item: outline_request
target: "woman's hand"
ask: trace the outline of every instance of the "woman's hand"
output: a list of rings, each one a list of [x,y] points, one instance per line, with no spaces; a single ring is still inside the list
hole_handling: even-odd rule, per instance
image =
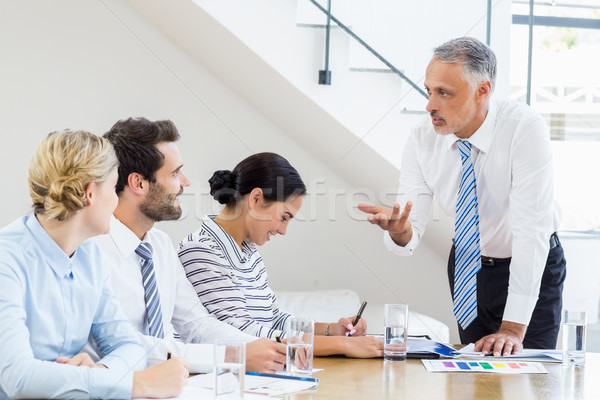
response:
[[[382,339],[372,336],[362,336],[360,337],[350,337],[345,340],[346,343],[344,355],[354,358],[366,358],[383,357],[384,343]]]
[[[354,317],[342,318],[336,323],[331,323],[329,330],[329,335],[334,336],[362,336],[366,335],[367,327],[366,321],[362,317],[354,327],[353,322],[356,318],[356,316],[352,316]]]

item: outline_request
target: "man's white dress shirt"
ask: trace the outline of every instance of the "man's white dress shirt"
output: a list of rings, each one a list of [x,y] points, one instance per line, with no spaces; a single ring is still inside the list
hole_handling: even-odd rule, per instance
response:
[[[93,239],[99,246],[104,256],[113,288],[120,300],[124,311],[140,336],[148,355],[149,365],[165,360],[169,349],[174,356],[186,357],[191,363],[191,372],[206,372],[211,370],[214,356],[212,343],[217,339],[232,339],[250,342],[258,339],[218,320],[209,314],[197,297],[194,289],[186,277],[171,240],[167,234],[155,228],[147,232],[143,240],[151,244],[153,251],[153,258],[156,280],[160,297],[165,335],[164,339],[143,335],[146,308],[141,271],[141,258],[134,252],[141,241],[130,229],[113,216],[109,234],[99,236]],[[181,340],[176,340],[173,336],[174,330],[180,335]]]
[[[550,235],[557,230],[559,221],[559,210],[554,201],[552,156],[549,132],[544,120],[526,105],[515,101],[490,102],[489,111],[482,125],[468,140],[472,145],[472,154],[476,178],[479,213],[479,223],[482,255],[497,258],[511,258],[508,294],[503,320],[524,324],[528,324],[538,298],[542,275],[548,255]],[[442,210],[449,215],[456,215],[456,202],[461,171],[461,161],[454,134],[440,135],[435,132],[429,116],[414,129],[407,143],[402,162],[398,200],[403,208],[408,199],[414,203],[410,216],[413,232],[412,240],[403,247],[396,245],[386,231],[384,235],[384,243],[389,250],[402,255],[411,254],[421,239],[429,218],[429,210],[433,196],[437,198]]]

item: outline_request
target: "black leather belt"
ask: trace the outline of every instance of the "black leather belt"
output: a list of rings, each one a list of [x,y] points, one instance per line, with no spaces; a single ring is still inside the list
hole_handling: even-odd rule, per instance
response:
[[[483,266],[493,266],[501,264],[509,264],[511,260],[511,257],[505,258],[494,258],[485,256],[481,256],[482,267]]]
[[[482,265],[491,266],[497,265],[499,264],[510,263],[511,257],[505,258],[494,258],[485,256],[481,256]],[[550,245],[550,249],[553,249],[560,245],[560,242],[556,232],[554,232],[551,236],[549,241]]]

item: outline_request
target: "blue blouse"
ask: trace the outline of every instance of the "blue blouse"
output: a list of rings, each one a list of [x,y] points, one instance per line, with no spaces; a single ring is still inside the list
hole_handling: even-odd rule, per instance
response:
[[[42,227],[35,216],[31,215],[19,219],[0,231],[0,399],[9,397],[80,398],[130,398],[133,384],[133,370],[143,368],[146,364],[145,353],[132,327],[121,310],[119,301],[112,291],[100,251],[94,243],[86,240],[71,257],[67,256]],[[91,335],[105,356],[100,362],[109,368],[77,367],[54,362],[61,356],[72,357],[81,352]]]

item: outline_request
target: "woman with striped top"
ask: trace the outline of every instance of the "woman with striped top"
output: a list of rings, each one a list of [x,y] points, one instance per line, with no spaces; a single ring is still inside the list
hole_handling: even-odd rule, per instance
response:
[[[248,333],[261,337],[273,338],[278,335],[283,337],[284,324],[291,315],[280,310],[274,293],[268,284],[267,271],[257,248],[278,234],[285,235],[288,224],[301,207],[306,188],[296,169],[285,158],[273,153],[260,153],[251,156],[239,163],[233,171],[224,170],[216,171],[210,180],[211,194],[219,203],[226,206],[220,214],[206,216],[200,228],[180,242],[179,256],[187,276],[207,310],[218,318]],[[356,326],[352,326],[353,316],[336,322],[315,324],[315,355],[343,354],[347,356],[361,358],[382,357],[384,343],[376,338],[365,336],[366,326],[364,319],[360,319]]]

